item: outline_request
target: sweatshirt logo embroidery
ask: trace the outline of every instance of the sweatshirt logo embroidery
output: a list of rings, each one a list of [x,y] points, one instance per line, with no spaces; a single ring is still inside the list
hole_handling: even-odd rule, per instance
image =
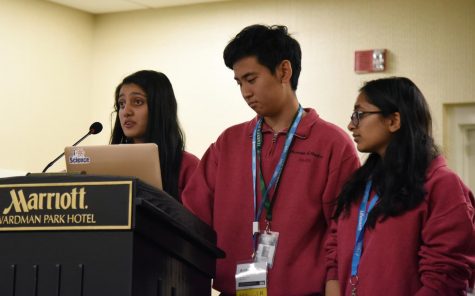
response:
[[[310,156],[314,158],[323,158],[323,157],[320,153],[312,151],[301,151],[291,150],[290,154],[291,153],[296,154],[303,156]]]
[[[292,154],[296,154],[298,157],[298,161],[303,162],[308,162],[306,163],[312,162],[317,159],[322,159],[323,157],[319,152],[311,151],[303,151],[291,150],[290,153]]]

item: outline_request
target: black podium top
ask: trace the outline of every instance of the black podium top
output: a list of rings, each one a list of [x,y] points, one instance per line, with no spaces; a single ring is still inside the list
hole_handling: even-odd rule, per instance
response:
[[[217,258],[223,258],[225,253],[216,247],[216,233],[205,223],[195,216],[185,208],[176,200],[165,192],[148,185],[133,177],[105,176],[74,174],[52,173],[54,174],[34,174],[26,176],[4,178],[0,179],[0,199],[4,200],[9,198],[4,196],[9,194],[14,187],[17,192],[30,185],[43,188],[42,191],[47,191],[48,185],[55,186],[65,184],[71,186],[78,184],[86,184],[85,186],[92,184],[106,184],[126,182],[130,182],[131,186],[131,193],[133,204],[132,209],[135,214],[130,213],[132,217],[130,225],[131,230],[150,232],[154,230],[146,229],[149,225],[142,229],[142,225],[137,223],[135,211],[139,211],[152,217],[153,223],[164,223],[171,227],[173,231],[179,232],[184,237],[194,243],[199,245],[212,254]],[[106,202],[111,205],[109,212],[114,210],[113,204],[115,203],[113,195]],[[7,203],[3,202],[0,215],[5,214]],[[86,226],[78,229],[95,230]],[[26,197],[23,205],[30,204]],[[104,195],[103,191],[109,189],[102,186],[102,194]],[[69,228],[59,228],[60,231]],[[46,197],[44,202],[46,208]],[[11,209],[15,205],[10,205]],[[5,225],[0,225],[0,229]],[[17,229],[10,229],[14,231]]]

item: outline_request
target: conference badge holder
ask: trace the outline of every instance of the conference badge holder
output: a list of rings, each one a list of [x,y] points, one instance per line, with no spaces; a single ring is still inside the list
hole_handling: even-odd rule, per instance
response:
[[[259,237],[258,244],[255,256],[255,261],[260,262],[262,261],[267,263],[269,268],[272,268],[275,254],[279,235],[280,233],[266,230],[260,233]]]
[[[257,262],[245,262],[237,264],[236,273],[236,296],[267,296],[267,262],[263,261]]]

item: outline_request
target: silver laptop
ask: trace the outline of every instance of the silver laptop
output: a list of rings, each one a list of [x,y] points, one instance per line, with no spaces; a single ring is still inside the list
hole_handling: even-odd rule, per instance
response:
[[[144,182],[157,188],[162,190],[162,183],[158,150],[158,146],[153,143],[147,143],[143,144],[124,144],[108,145],[86,146],[71,146],[65,147],[65,151],[66,168],[67,172],[82,172],[93,175],[132,176],[136,177]]]

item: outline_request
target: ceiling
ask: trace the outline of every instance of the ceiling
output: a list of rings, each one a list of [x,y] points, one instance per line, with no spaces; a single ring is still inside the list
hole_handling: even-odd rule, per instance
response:
[[[186,5],[211,2],[231,1],[229,0],[45,0],[51,2],[94,14],[112,13],[115,12],[135,10],[161,8],[166,7]]]

